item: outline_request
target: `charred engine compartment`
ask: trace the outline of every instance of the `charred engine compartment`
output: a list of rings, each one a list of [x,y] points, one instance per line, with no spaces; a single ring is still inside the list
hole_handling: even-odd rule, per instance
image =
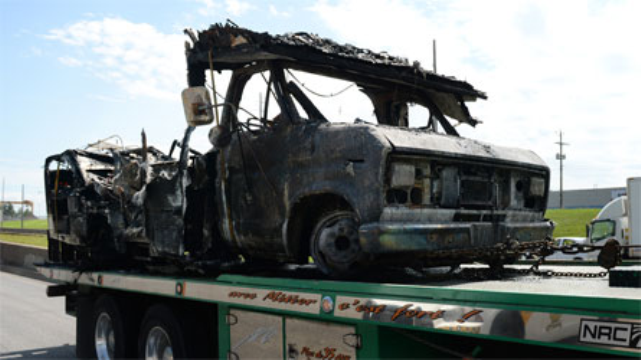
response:
[[[83,150],[77,149],[48,157],[45,163],[45,181],[49,228],[49,256],[51,261],[99,266],[104,266],[133,261],[171,263],[211,259],[217,237],[217,227],[212,222],[217,214],[211,193],[215,176],[215,167],[207,167],[207,162],[214,154],[200,154],[188,148],[190,136],[194,128],[190,127],[186,131],[182,142],[175,141],[168,155],[148,145],[143,132],[143,146],[126,148],[102,141]],[[178,158],[171,157],[179,147]],[[211,215],[212,220],[207,220],[205,213]]]

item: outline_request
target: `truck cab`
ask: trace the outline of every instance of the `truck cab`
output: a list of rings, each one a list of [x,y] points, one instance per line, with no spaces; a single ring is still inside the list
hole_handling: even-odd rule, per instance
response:
[[[587,236],[590,242],[595,245],[603,245],[607,239],[613,238],[623,245],[641,245],[641,178],[635,177],[627,179],[627,194],[614,199],[605,205],[594,219],[590,223],[587,227]],[[624,253],[624,257],[636,258],[641,257],[641,253],[638,248],[629,248]]]
[[[289,262],[306,262],[310,255],[322,271],[335,274],[378,263],[400,263],[432,266],[480,260],[490,263],[506,257],[494,250],[529,242],[544,241],[551,236],[553,224],[543,218],[549,187],[549,167],[532,151],[497,146],[461,137],[451,122],[474,126],[479,122],[470,115],[465,103],[487,97],[468,83],[427,71],[400,58],[334,43],[316,36],[302,33],[274,36],[228,25],[214,25],[210,29],[191,36],[193,43],[187,51],[190,88],[195,89],[206,86],[205,73],[232,72],[227,92],[216,107],[222,107],[219,124],[212,129],[210,140],[219,155],[217,190],[217,210],[223,217],[219,229],[229,246],[247,258],[273,259]],[[363,115],[348,122],[336,122],[331,116],[339,101],[324,109],[318,91],[309,88],[335,79],[360,91],[359,106]],[[264,88],[258,112],[248,111],[256,97],[247,96],[251,81]]]
[[[627,210],[627,196],[622,196],[614,199],[604,206],[602,210],[597,215],[590,223],[588,227],[588,238],[592,244],[600,245],[608,239],[613,238],[623,244],[627,243],[629,239],[629,232]]]

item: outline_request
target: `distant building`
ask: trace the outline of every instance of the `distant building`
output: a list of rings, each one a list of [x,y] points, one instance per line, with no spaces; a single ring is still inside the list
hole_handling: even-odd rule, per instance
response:
[[[615,188],[602,188],[590,189],[568,190],[564,190],[564,208],[601,208],[613,199],[626,194],[626,187],[617,187]],[[560,208],[560,195],[559,191],[550,191],[548,203],[548,208],[553,209]]]

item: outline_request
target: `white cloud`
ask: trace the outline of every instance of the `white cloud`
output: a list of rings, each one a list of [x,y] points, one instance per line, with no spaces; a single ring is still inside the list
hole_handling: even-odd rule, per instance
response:
[[[75,58],[68,56],[64,56],[62,57],[58,57],[58,61],[62,63],[64,65],[71,67],[77,67],[83,65],[83,63],[79,60]]]
[[[63,28],[51,30],[45,37],[69,46],[68,50],[70,54],[57,58],[64,64],[70,66],[83,66],[100,78],[118,85],[130,96],[144,96],[176,101],[178,93],[185,84],[184,36],[180,34],[165,34],[148,24],[131,22],[118,18],[105,18],[101,20],[81,21]]]
[[[36,56],[34,57],[39,57],[43,55],[43,50],[37,47],[33,46],[31,48],[30,46],[30,51],[31,55]]]
[[[198,9],[198,13],[203,16],[211,16],[215,15],[216,10],[219,8],[219,4],[218,4],[212,0],[194,0],[197,2],[201,3],[202,7]]]
[[[269,11],[272,16],[277,17],[289,18],[291,15],[289,12],[285,11],[281,11],[276,8],[273,4],[270,4],[269,7]]]
[[[120,98],[116,97],[98,94],[89,94],[88,93],[87,98],[92,99],[94,99],[106,102],[115,103],[121,103],[125,101],[125,99]]]
[[[464,126],[458,127],[465,136],[505,145],[532,149],[545,159],[553,170],[553,188],[558,188],[558,163],[554,158],[556,151],[557,131],[562,128],[569,143],[564,182],[567,188],[592,187],[595,183],[601,186],[623,186],[626,177],[641,175],[641,162],[636,154],[641,123],[635,120],[639,93],[637,85],[641,78],[641,48],[632,46],[641,30],[641,24],[634,15],[641,13],[641,1],[599,2],[575,1],[551,2],[527,0],[509,1],[431,1],[427,5],[408,1],[376,0],[342,0],[331,2],[321,0],[311,8],[337,36],[337,40],[420,60],[425,68],[431,68],[431,40],[438,39],[438,72],[468,80],[477,87],[488,92],[489,100],[471,104],[471,111],[485,123],[474,129]]]
[[[241,16],[248,11],[257,8],[248,2],[240,0],[224,0],[225,11],[231,16]],[[212,0],[193,0],[203,5],[197,10],[200,15],[208,17],[215,17],[220,19],[221,15],[220,8],[221,10],[221,4]]]
[[[247,12],[248,11],[255,8],[254,6],[247,2],[239,0],[225,0],[226,5],[226,9],[231,15],[236,16],[240,16]]]

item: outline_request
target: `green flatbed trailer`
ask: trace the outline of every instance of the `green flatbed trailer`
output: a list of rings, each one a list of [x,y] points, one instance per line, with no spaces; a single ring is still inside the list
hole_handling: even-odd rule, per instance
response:
[[[236,359],[259,358],[304,359],[437,358],[508,357],[512,358],[641,357],[641,291],[637,288],[610,287],[607,277],[546,277],[531,275],[506,276],[497,280],[447,280],[398,283],[381,283],[224,274],[212,279],[156,276],[114,271],[75,272],[68,268],[48,265],[38,268],[43,275],[59,283],[48,290],[50,296],[67,296],[67,312],[77,317],[77,353],[79,357],[96,357],[96,352],[116,356],[163,355]],[[584,273],[599,272],[595,267],[559,266],[542,266],[542,270]],[[103,312],[111,321],[111,329],[104,326]],[[163,336],[172,343],[168,351],[162,344]],[[110,342],[111,353],[105,353],[105,344]],[[112,331],[111,338],[105,335],[105,329]]]

